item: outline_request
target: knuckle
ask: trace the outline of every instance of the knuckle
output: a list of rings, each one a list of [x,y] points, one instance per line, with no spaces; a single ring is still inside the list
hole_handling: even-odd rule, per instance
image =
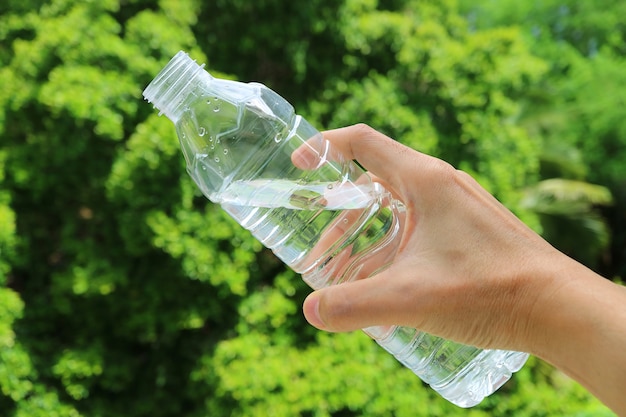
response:
[[[467,181],[474,181],[474,178],[468,173],[462,170],[458,169],[456,169],[455,172],[456,177],[460,180]]]
[[[359,123],[352,126],[352,127],[356,132],[359,136],[370,136],[374,135],[378,133],[374,128],[365,123]]]
[[[427,166],[425,171],[428,172],[429,181],[442,184],[447,184],[452,183],[456,181],[458,171],[451,165],[449,163],[437,158],[429,158],[429,165]]]
[[[377,150],[381,146],[381,142],[388,138],[387,136],[370,126],[364,123],[360,123],[350,127],[353,131],[353,136],[356,140],[351,143],[351,151],[358,161],[359,160],[365,158],[373,153],[379,152]]]
[[[358,138],[358,142],[360,146],[367,146],[378,143],[386,136],[377,130],[370,126],[364,123],[361,123],[354,125],[350,128],[354,129],[354,137]]]

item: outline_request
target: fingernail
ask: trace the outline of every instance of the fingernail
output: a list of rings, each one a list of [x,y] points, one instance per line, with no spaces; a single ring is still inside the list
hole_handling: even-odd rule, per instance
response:
[[[319,329],[324,329],[325,325],[321,319],[319,312],[319,297],[315,294],[311,294],[306,300],[303,307],[303,311],[306,319],[311,325]]]

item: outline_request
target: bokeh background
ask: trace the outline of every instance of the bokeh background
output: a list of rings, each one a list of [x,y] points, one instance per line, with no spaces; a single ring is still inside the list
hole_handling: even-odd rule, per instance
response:
[[[414,148],[440,157],[468,172],[527,223],[557,247],[618,283],[626,273],[626,2],[619,0],[306,0],[3,0],[0,4],[0,415],[21,417],[78,416],[289,416],[322,417],[375,416],[609,416],[614,415],[573,381],[535,357],[498,392],[473,409],[464,410],[447,403],[361,333],[329,335],[310,328],[301,316],[301,302],[310,290],[246,232],[202,196],[187,175],[172,124],[141,98],[141,91],[176,52],[184,49],[216,76],[265,83],[293,103],[298,112],[322,129],[364,122]]]

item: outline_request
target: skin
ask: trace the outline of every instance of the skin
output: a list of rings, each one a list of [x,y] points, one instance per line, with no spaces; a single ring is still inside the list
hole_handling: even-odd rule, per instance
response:
[[[525,225],[467,174],[436,158],[420,153],[393,140],[365,125],[357,125],[325,132],[324,136],[336,150],[350,159],[355,159],[407,207],[403,237],[397,254],[390,267],[370,278],[325,288],[314,292],[305,300],[303,311],[308,322],[319,329],[335,332],[350,331],[376,325],[404,325],[459,342],[476,346],[529,352],[551,363],[578,381],[619,415],[626,415],[626,288],[609,281],[558,251]],[[306,156],[296,154],[294,158],[304,165]]]

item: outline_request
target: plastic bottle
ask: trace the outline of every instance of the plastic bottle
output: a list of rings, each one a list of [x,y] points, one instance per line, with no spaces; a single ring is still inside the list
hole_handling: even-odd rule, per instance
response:
[[[397,251],[403,227],[403,206],[359,167],[335,151],[316,129],[295,112],[290,104],[273,91],[258,83],[243,83],[214,78],[181,50],[144,90],[144,97],[175,124],[189,174],[207,197],[219,205],[315,289],[370,276],[389,264]],[[369,328],[364,330],[384,348],[449,401],[462,407],[474,406],[497,389],[522,367],[528,356],[524,353],[481,349],[452,342],[406,327],[390,326]]]

